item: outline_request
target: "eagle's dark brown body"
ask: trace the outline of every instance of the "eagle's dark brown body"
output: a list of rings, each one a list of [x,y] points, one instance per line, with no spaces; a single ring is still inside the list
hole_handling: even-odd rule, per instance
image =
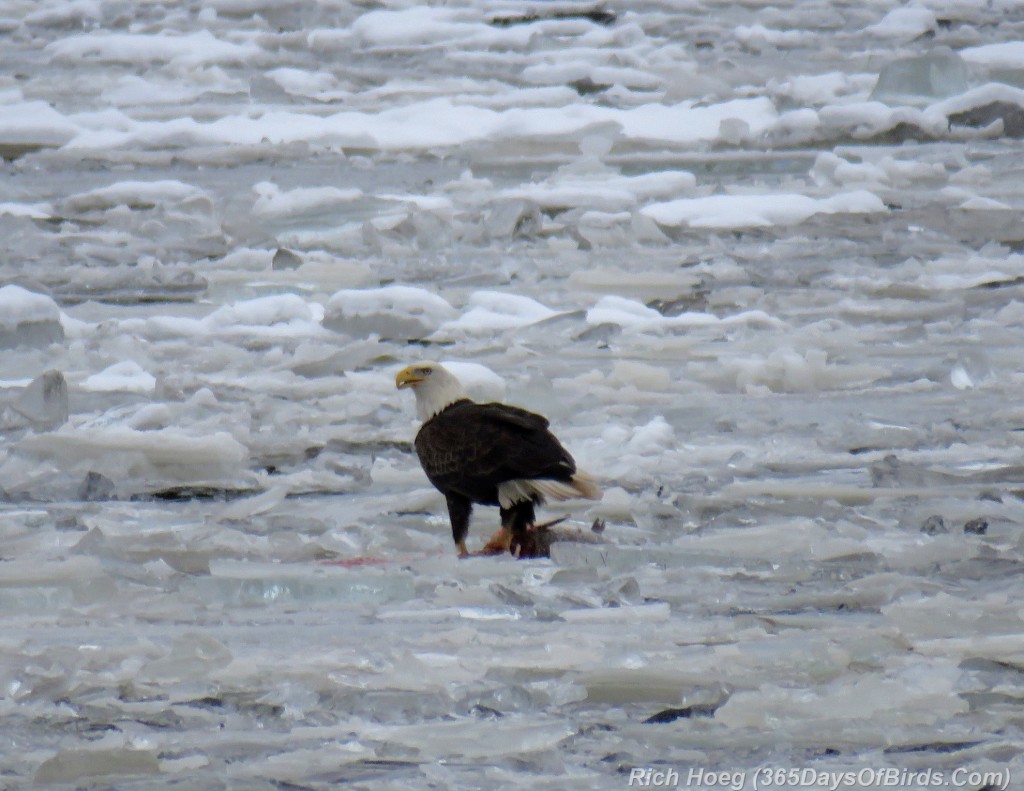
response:
[[[570,483],[576,471],[575,461],[549,430],[547,419],[529,411],[499,403],[476,403],[466,398],[452,403],[423,424],[415,438],[415,447],[423,468],[432,484],[446,496],[454,541],[461,545],[467,534],[473,504],[500,506],[502,525],[511,530],[513,546],[524,546],[527,529],[534,521],[534,505],[542,501],[542,495],[534,492],[503,504],[499,500],[499,486],[510,481],[546,480]]]

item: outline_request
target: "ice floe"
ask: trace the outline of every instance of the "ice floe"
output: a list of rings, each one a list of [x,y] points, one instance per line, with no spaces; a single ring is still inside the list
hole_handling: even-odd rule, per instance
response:
[[[168,202],[178,203],[204,195],[203,191],[194,186],[175,180],[162,180],[158,181],[128,181],[118,182],[105,187],[68,197],[65,202],[66,210],[79,212],[94,210],[105,210],[120,206],[139,209],[150,207],[157,203]]]
[[[591,325],[614,324],[627,329],[643,332],[656,332],[670,330],[683,330],[688,327],[715,326],[750,323],[757,325],[781,327],[783,323],[761,311],[750,311],[723,318],[708,313],[684,313],[674,316],[667,316],[636,300],[614,296],[604,296],[586,314],[586,321]]]
[[[61,341],[64,337],[60,309],[49,296],[29,291],[17,285],[6,285],[0,288],[0,347],[33,346]]]
[[[521,296],[512,296],[501,292],[491,291],[477,291],[471,295],[462,314],[457,318],[444,323],[438,330],[440,336],[466,335],[483,332],[490,332],[521,327],[542,321],[556,315],[556,311],[529,297]]]
[[[737,195],[718,195],[699,198],[684,198],[673,201],[648,205],[641,210],[642,214],[664,225],[673,226],[685,224],[692,227],[731,228],[796,224],[816,214],[857,213],[885,212],[887,208],[878,196],[864,189],[823,198],[813,198],[805,195],[791,194]]]
[[[392,285],[377,289],[344,289],[333,294],[327,304],[323,322],[325,327],[355,336],[375,334],[385,338],[423,338],[435,331],[445,322],[454,319],[456,311],[445,299],[424,289],[408,286]]]
[[[86,378],[80,385],[84,390],[101,391],[115,391],[132,392],[145,394],[154,392],[156,384],[156,378],[134,361],[125,361],[112,365],[101,371]]]
[[[933,11],[925,6],[912,6],[892,9],[885,14],[881,20],[864,28],[865,32],[885,38],[892,38],[904,40],[910,40],[935,30],[937,26],[937,20]]]
[[[48,44],[46,50],[56,60],[70,62],[96,60],[105,62],[138,64],[165,63],[179,67],[199,67],[214,64],[237,64],[249,62],[262,52],[255,44],[239,44],[219,39],[207,30],[200,31],[184,34],[162,33],[116,33],[94,32],[73,36]]]
[[[6,251],[0,266],[0,737],[0,777],[11,787],[181,787],[622,788],[636,767],[737,771],[798,763],[834,773],[874,765],[1024,769],[1016,744],[1020,684],[1021,365],[1020,140],[1024,135],[1018,5],[1008,0],[836,3],[439,4],[216,0],[197,5],[50,0],[7,4],[0,17],[9,70],[0,83],[0,220]],[[538,518],[567,518],[549,559],[455,558],[444,498],[425,478],[411,446],[419,421],[394,372],[417,360],[442,360],[479,400],[503,400],[547,415],[558,438],[606,492],[602,501],[545,505]],[[500,523],[496,508],[474,509],[469,547],[478,549]]]
[[[274,219],[295,216],[307,217],[312,214],[329,210],[335,206],[348,204],[364,195],[359,188],[342,189],[334,187],[302,188],[283,192],[277,185],[270,182],[261,182],[252,188],[258,196],[252,210],[259,218]]]

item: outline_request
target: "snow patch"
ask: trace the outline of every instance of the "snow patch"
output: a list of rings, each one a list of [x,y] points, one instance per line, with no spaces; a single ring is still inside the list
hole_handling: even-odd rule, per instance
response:
[[[464,313],[456,319],[444,323],[438,331],[438,337],[490,333],[527,326],[555,316],[556,312],[530,297],[506,292],[488,291],[477,291],[470,296]]]
[[[218,39],[206,29],[189,34],[157,33],[153,34],[92,32],[62,39],[46,45],[44,51],[58,61],[72,62],[94,60],[113,63],[142,64],[163,63],[192,68],[217,64],[247,64],[262,52],[256,44],[236,44]]]
[[[81,386],[84,390],[105,392],[116,391],[149,394],[154,391],[156,383],[155,377],[146,371],[137,363],[133,361],[124,361],[110,366],[98,373],[91,375],[82,382]]]
[[[383,338],[416,339],[425,337],[456,316],[457,312],[445,299],[425,289],[400,285],[391,285],[378,289],[346,289],[336,292],[327,303],[324,321],[325,328],[357,337],[375,334]]]
[[[0,327],[9,330],[16,330],[21,324],[52,322],[59,322],[61,315],[60,309],[51,297],[41,294],[35,293],[16,285],[6,285],[0,288]]]
[[[649,205],[640,210],[642,214],[665,226],[681,226],[717,228],[768,227],[776,225],[795,225],[816,214],[863,213],[886,212],[886,207],[881,198],[871,192],[860,190],[836,195],[826,198],[814,198],[801,194],[719,195],[697,198],[687,198]]]

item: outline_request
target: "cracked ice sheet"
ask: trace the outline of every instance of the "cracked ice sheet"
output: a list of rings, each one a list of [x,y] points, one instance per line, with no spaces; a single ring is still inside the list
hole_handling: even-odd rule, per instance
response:
[[[620,788],[632,766],[743,768],[807,761],[836,772],[878,762],[1021,767],[1015,752],[1019,616],[1021,372],[1020,205],[1013,3],[932,1],[898,14],[905,4],[791,4],[633,3],[626,9],[559,6],[557,19],[483,2],[447,7],[215,0],[187,15],[174,5],[50,1],[8,4],[0,24],[17,76],[0,87],[1,220],[8,251],[0,265],[4,291],[11,345],[2,349],[0,631],[0,772],[9,784],[115,785],[134,791],[178,785],[577,788]],[[579,464],[603,482],[605,499],[541,509],[592,541],[554,544],[551,560],[455,559],[443,498],[426,480],[409,445],[418,427],[410,394],[394,390],[394,371],[422,359],[450,362],[483,399],[499,398],[542,413]],[[869,98],[883,67],[945,45],[969,64],[969,86],[892,105]],[[64,427],[30,430],[9,405],[51,369],[64,373],[70,415]],[[494,509],[475,509],[471,549],[498,526]],[[644,212],[687,200],[666,225]]]

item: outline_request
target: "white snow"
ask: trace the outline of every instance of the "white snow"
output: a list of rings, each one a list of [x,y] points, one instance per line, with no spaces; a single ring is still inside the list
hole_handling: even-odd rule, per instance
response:
[[[347,205],[363,196],[362,190],[355,188],[322,187],[314,188],[298,188],[293,190],[283,191],[275,184],[268,182],[261,182],[253,186],[253,191],[258,195],[253,207],[254,214],[262,218],[271,219],[293,216],[306,216],[315,212],[329,210],[339,205]]]
[[[789,98],[798,103],[814,106],[839,101],[843,96],[856,95],[865,95],[876,82],[879,75],[871,73],[862,73],[830,72],[826,74],[814,75],[799,75],[783,81],[772,81],[769,85],[781,95]]]
[[[696,106],[692,101],[673,105],[656,104],[624,109],[584,105],[568,115],[559,108],[523,107],[495,110],[440,97],[376,112],[344,111],[325,116],[280,110],[263,113],[259,117],[229,116],[205,124],[186,117],[169,122],[142,120],[111,114],[103,128],[89,129],[97,119],[82,119],[82,130],[66,145],[84,149],[166,144],[172,140],[200,145],[224,144],[254,145],[264,141],[280,144],[299,141],[388,150],[415,150],[463,146],[479,141],[505,138],[528,139],[577,134],[600,124],[618,123],[627,139],[683,145],[718,139],[722,123],[741,122],[751,135],[761,134],[778,117],[770,99],[739,99],[708,106]]]
[[[182,67],[198,67],[213,64],[243,64],[252,61],[262,50],[254,44],[238,44],[218,39],[208,31],[202,30],[188,34],[158,33],[112,33],[92,32],[66,38],[46,45],[46,52],[59,61],[73,62],[93,60],[106,62],[135,64],[168,63]]]
[[[79,131],[79,127],[44,101],[18,101],[11,103],[5,102],[0,105],[0,143],[26,143],[54,146],[62,145],[70,141]]]
[[[931,9],[916,3],[906,7],[895,8],[886,13],[881,20],[865,28],[865,32],[884,38],[895,38],[907,40],[914,38],[935,30],[937,26],[937,20],[935,14]]]
[[[763,387],[775,392],[813,392],[819,390],[855,386],[859,387],[876,380],[888,373],[884,368],[873,366],[851,366],[839,367],[829,362],[827,353],[819,349],[809,349],[803,352],[785,346],[772,351],[766,358],[725,360],[724,369],[730,375],[735,374],[737,389],[754,392]]]
[[[332,73],[321,71],[315,72],[283,67],[269,71],[264,75],[286,91],[293,94],[308,96],[324,100],[328,100],[334,97],[341,97],[346,94],[338,89],[338,82]]]
[[[206,436],[194,436],[179,429],[170,428],[147,431],[136,431],[127,427],[111,427],[106,429],[86,428],[66,428],[56,432],[26,437],[19,444],[19,450],[47,460],[51,463],[66,467],[97,469],[120,475],[150,475],[167,476],[174,480],[199,481],[211,474],[240,474],[248,457],[248,449],[226,432],[216,432]]]
[[[176,180],[161,180],[159,181],[120,181],[104,187],[69,196],[66,200],[66,205],[73,211],[105,210],[121,205],[137,208],[151,206],[162,202],[176,203],[205,196],[204,191],[192,185]]]
[[[526,326],[555,316],[557,312],[529,297],[494,291],[477,291],[472,294],[467,302],[464,312],[457,318],[443,324],[438,332],[441,337],[465,334],[487,333]]]
[[[864,189],[823,198],[817,198],[796,194],[732,195],[718,195],[699,198],[684,198],[673,201],[648,205],[641,210],[642,214],[664,225],[674,226],[686,224],[691,227],[734,228],[797,224],[816,214],[859,213],[886,212],[885,204],[878,196]]]
[[[0,326],[12,331],[22,324],[31,323],[56,322],[60,320],[61,314],[59,307],[53,299],[45,295],[33,292],[16,285],[6,285],[0,288]]]
[[[628,441],[624,450],[629,453],[640,455],[654,455],[676,446],[677,442],[675,432],[662,416],[657,416],[645,425],[637,427]]]
[[[131,392],[143,394],[152,393],[156,384],[156,378],[134,361],[125,361],[120,363],[116,363],[95,374],[91,375],[80,384],[83,389],[91,391],[118,391]]]
[[[411,315],[434,321],[438,321],[453,315],[455,311],[446,300],[424,289],[408,286],[392,285],[377,289],[346,289],[338,291],[332,296],[327,305],[328,311],[342,312],[357,316],[368,315],[375,315],[382,312],[388,314]]]
[[[964,48],[959,51],[960,56],[969,63],[990,68],[1019,68],[1024,67],[1024,42],[1018,41],[1009,41]]]
[[[324,324],[329,328],[354,334],[375,333],[387,337],[424,337],[437,329],[446,321],[453,319],[457,312],[445,299],[425,289],[409,286],[391,285],[377,289],[345,289],[335,292],[327,303]]]
[[[52,215],[53,209],[49,203],[41,203],[27,204],[11,202],[0,203],[0,215],[4,215],[16,217],[26,217],[34,219],[45,219]]]
[[[234,337],[253,339],[262,338],[299,338],[320,335],[323,331],[321,326],[324,316],[324,309],[319,303],[308,302],[296,294],[282,293],[222,305],[201,319],[186,316],[158,315],[149,318],[125,319],[120,326],[127,332],[157,339],[203,336]]]
[[[601,298],[586,314],[586,321],[591,325],[614,324],[629,329],[642,332],[656,332],[675,329],[682,330],[693,327],[710,326],[750,323],[767,327],[782,327],[783,322],[760,311],[747,311],[723,318],[708,313],[689,312],[674,316],[666,316],[636,300],[627,298],[609,295]]]
[[[266,327],[279,324],[302,325],[319,321],[322,317],[322,309],[317,305],[310,304],[296,294],[280,294],[238,302],[221,307],[209,314],[202,322],[206,326],[219,328],[257,326]]]
[[[805,31],[787,31],[768,28],[761,24],[755,24],[750,26],[744,25],[737,26],[733,31],[738,40],[748,46],[754,46],[767,44],[778,47],[795,47],[807,42],[810,35]]]
[[[505,197],[529,200],[544,208],[588,207],[611,212],[632,209],[642,201],[651,199],[672,197],[692,192],[697,182],[693,174],[685,171],[651,173],[634,176],[623,176],[602,167],[582,170],[578,165],[559,172],[543,183],[525,184],[504,192]]]
[[[81,24],[87,22],[93,25],[102,18],[102,4],[97,0],[68,0],[51,7],[43,7],[24,15],[24,22],[31,25],[45,25],[60,26],[75,23]]]
[[[596,65],[585,59],[578,60],[562,60],[553,64],[538,64],[529,66],[522,71],[523,80],[536,84],[559,85],[585,80],[601,85],[621,85],[638,90],[651,90],[660,87],[661,80],[656,74],[632,68]]]
[[[992,199],[981,196],[973,196],[963,201],[960,205],[960,209],[983,211],[990,211],[994,210],[999,211],[1005,210],[1010,211],[1013,207],[1009,204],[1002,201]]]
[[[151,75],[146,77],[127,75],[120,77],[113,86],[104,90],[102,97],[104,101],[119,107],[134,107],[142,105],[176,105],[195,101],[206,93],[230,93],[242,89],[241,85],[213,77],[207,74],[193,75],[194,79],[183,80],[180,76],[176,79],[158,78]]]
[[[743,771],[798,764],[833,773],[870,767],[993,768],[1018,778],[1022,609],[1019,602],[1024,313],[1021,237],[1019,3],[1009,0],[752,3],[450,3],[242,0],[179,3],[48,0],[6,3],[0,17],[6,67],[0,82],[0,219],[5,245],[0,270],[0,735],[0,774],[6,787],[224,787],[538,788],[623,789],[631,767]],[[549,559],[456,558],[444,496],[429,483],[411,446],[420,422],[394,373],[420,360],[444,362],[478,400],[512,403],[545,415],[555,436],[605,491],[603,500],[540,506],[538,520],[563,518]],[[497,508],[476,506],[467,543],[476,550],[499,525]]]

